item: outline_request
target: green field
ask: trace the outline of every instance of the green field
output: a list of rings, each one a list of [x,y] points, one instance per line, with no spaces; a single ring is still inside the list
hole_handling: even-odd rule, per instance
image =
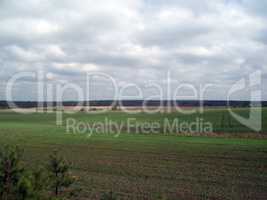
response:
[[[112,112],[100,114],[92,114],[80,113],[64,115],[64,119],[71,117],[82,122],[90,123],[103,121],[107,117],[115,121],[124,121],[131,116],[140,122],[161,122],[165,118],[172,120],[178,117],[186,121],[193,121],[197,116],[213,123],[215,133],[225,133],[234,134],[239,133],[240,138],[218,137],[206,137],[196,136],[192,137],[157,134],[121,134],[117,137],[105,134],[95,134],[88,138],[86,134],[67,134],[65,126],[56,126],[56,118],[55,113],[45,114],[20,114],[2,111],[0,113],[0,144],[17,144],[25,150],[23,162],[33,168],[45,162],[54,149],[59,150],[72,164],[71,171],[79,179],[76,186],[82,188],[79,199],[99,199],[99,194],[113,190],[121,199],[147,199],[151,200],[162,199],[243,199],[267,199],[267,139],[245,138],[246,133],[254,134],[253,131],[237,122],[223,109],[206,109],[203,115],[195,114],[187,116],[176,113],[139,114],[131,115],[119,112]],[[264,136],[267,131],[267,109],[263,109],[263,128],[260,135]],[[240,115],[248,116],[248,109],[235,109]]]

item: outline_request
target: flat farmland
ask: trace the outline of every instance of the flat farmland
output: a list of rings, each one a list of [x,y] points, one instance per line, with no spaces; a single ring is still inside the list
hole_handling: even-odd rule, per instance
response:
[[[206,109],[203,114],[196,114],[186,115],[174,112],[170,113],[138,114],[129,114],[120,112],[96,113],[89,114],[81,112],[74,114],[63,114],[63,126],[56,126],[56,113],[43,113],[20,114],[7,111],[0,111],[0,145],[8,144],[21,146],[24,150],[23,163],[33,168],[44,163],[53,150],[58,150],[71,164],[71,172],[77,179],[76,187],[82,188],[78,199],[98,199],[102,193],[112,191],[121,199],[168,199],[172,200],[185,199],[267,199],[267,141],[264,136],[267,131],[267,110],[263,108],[262,131],[257,133],[241,124],[232,117],[226,109]],[[97,122],[104,122],[107,118],[117,122],[123,122],[132,117],[138,122],[156,122],[163,123],[164,119],[174,120],[178,118],[183,121],[192,122],[199,117],[213,125],[214,134],[201,136],[201,134],[186,136],[186,134],[171,133],[165,134],[139,133],[141,134],[122,133],[118,135],[106,134],[93,134],[89,137],[83,133],[66,133],[66,119],[71,118],[89,124]],[[234,109],[239,115],[248,116],[249,109]]]

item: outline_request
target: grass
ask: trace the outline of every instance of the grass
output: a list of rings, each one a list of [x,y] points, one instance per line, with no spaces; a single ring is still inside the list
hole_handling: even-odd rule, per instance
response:
[[[10,112],[0,112],[0,144],[17,144],[25,149],[24,163],[34,168],[40,164],[45,162],[48,156],[54,149],[58,149],[72,164],[72,172],[78,179],[78,186],[82,188],[79,199],[98,199],[101,193],[112,190],[122,199],[226,199],[267,199],[267,139],[202,137],[196,136],[195,137],[136,134],[122,134],[118,137],[105,134],[93,136],[89,138],[82,134],[66,134],[66,128],[55,125],[55,114],[18,114]],[[115,121],[124,121],[130,117],[135,117],[139,122],[154,121],[162,122],[165,117],[173,121],[177,116],[187,121],[193,121],[199,114],[185,116],[177,113],[161,114],[139,114],[133,115],[117,112],[112,112],[101,114],[93,114],[77,113],[73,115],[64,115],[64,118],[72,117],[78,120],[90,123],[102,121],[107,117]],[[222,123],[222,115],[226,119],[230,118],[228,112],[223,109],[217,110],[207,109],[202,116],[205,120],[210,121],[214,124],[214,131],[234,133],[251,133],[252,131],[231,118],[231,126],[226,123]],[[263,130],[261,134],[265,133],[267,129],[266,121],[267,109],[263,110]],[[248,109],[236,109],[235,111],[242,115],[247,115]]]

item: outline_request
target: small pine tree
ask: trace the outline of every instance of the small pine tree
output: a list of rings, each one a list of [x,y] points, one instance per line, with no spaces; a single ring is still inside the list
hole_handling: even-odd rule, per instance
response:
[[[39,167],[38,169],[32,172],[30,180],[31,180],[34,200],[43,200],[47,196],[46,193],[47,192],[46,190],[48,186],[48,181],[47,177],[46,172],[45,170]]]
[[[21,152],[17,147],[3,146],[5,147],[1,149],[0,154],[0,199],[4,200],[21,199],[26,199],[29,193],[30,189],[30,184],[27,183],[27,187],[22,188],[24,184],[24,187],[27,181],[25,176],[24,175],[24,169],[21,165],[21,158],[22,154],[19,152]],[[22,192],[23,189],[23,194],[19,192]]]
[[[31,181],[28,176],[23,176],[18,183],[17,189],[16,192],[16,200],[28,200],[33,199],[34,195],[34,193]]]
[[[70,175],[69,170],[69,166],[63,158],[64,157],[59,156],[57,152],[55,151],[50,157],[48,167],[47,167],[49,175],[49,180],[52,191],[55,197],[58,197],[63,190],[69,187],[73,184],[73,180],[74,181]]]

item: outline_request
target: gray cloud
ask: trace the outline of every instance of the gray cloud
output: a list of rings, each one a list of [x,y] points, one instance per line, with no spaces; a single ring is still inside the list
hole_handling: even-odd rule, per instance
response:
[[[102,72],[113,76],[121,87],[131,82],[144,88],[146,83],[150,81],[160,84],[164,87],[167,71],[171,70],[172,79],[197,85],[211,83],[218,85],[219,89],[213,89],[208,92],[206,98],[224,99],[227,90],[233,83],[257,70],[267,73],[266,45],[267,41],[267,34],[266,15],[267,1],[231,0],[202,1],[192,0],[185,1],[175,0],[135,0],[85,1],[79,0],[75,1],[65,0],[52,1],[34,0],[17,1],[13,0],[0,0],[0,7],[0,74],[2,85],[4,85],[10,77],[18,72],[43,70],[48,74],[48,78],[52,80],[63,80],[84,85],[85,72]],[[98,84],[97,93],[98,98],[110,96],[107,91],[103,92],[106,85]],[[18,92],[15,98],[25,98],[30,100],[35,98],[32,91],[27,95],[20,96]],[[4,90],[2,86],[0,92],[3,99]],[[245,100],[249,96],[240,96]],[[36,87],[32,82],[32,88]],[[15,90],[20,91],[19,86]],[[266,93],[263,98],[267,99]],[[150,94],[148,89],[146,95]]]

